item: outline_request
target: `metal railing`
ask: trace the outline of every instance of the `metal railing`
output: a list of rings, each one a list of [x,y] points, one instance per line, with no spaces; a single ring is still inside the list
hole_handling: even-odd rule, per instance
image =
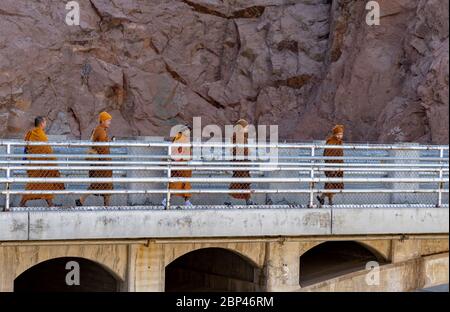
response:
[[[197,205],[218,206],[241,207],[242,200],[233,198],[230,194],[250,194],[254,203],[247,207],[260,206],[276,207],[282,204],[308,208],[317,207],[316,194],[338,194],[335,205],[359,207],[381,205],[448,207],[449,146],[402,144],[391,145],[375,144],[348,144],[341,146],[327,146],[322,143],[298,144],[245,144],[257,158],[235,161],[229,157],[229,150],[234,147],[244,147],[243,145],[224,143],[208,143],[174,144],[167,142],[124,142],[93,143],[89,141],[42,142],[30,142],[5,140],[0,142],[0,202],[4,200],[4,210],[9,211],[22,195],[53,195],[65,206],[74,206],[75,195],[89,194],[114,195],[113,206],[161,206],[162,199],[166,198],[166,210],[180,206],[172,204],[176,195],[189,194],[193,196],[192,201]],[[189,147],[203,153],[186,156],[184,161],[174,160],[170,150],[175,147]],[[54,154],[24,154],[22,149],[26,146],[52,146]],[[86,149],[94,146],[108,146],[112,149],[110,155],[86,155]],[[343,150],[344,156],[322,156],[325,148]],[[89,171],[104,172],[113,171],[112,177],[89,177]],[[169,187],[169,183],[190,183],[192,188],[176,189]],[[264,157],[258,158],[258,154],[264,155],[269,147],[276,151],[276,159]],[[87,188],[92,183],[100,186],[112,183],[115,189]],[[344,188],[325,188],[324,183],[344,183]],[[325,172],[342,171],[343,177],[327,177]],[[174,172],[192,171],[192,177],[178,177]],[[52,189],[48,186],[64,182],[65,189]],[[61,174],[57,177],[50,177],[45,174],[55,170]],[[97,196],[86,206],[99,206]],[[241,177],[232,173],[248,171],[250,176]],[[244,187],[230,189],[230,184],[240,184]]]

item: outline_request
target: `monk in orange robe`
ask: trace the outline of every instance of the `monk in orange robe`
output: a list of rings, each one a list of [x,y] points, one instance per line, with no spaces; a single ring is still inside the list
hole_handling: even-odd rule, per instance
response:
[[[24,140],[28,142],[48,142],[48,138],[45,132],[45,128],[47,124],[46,118],[42,117],[37,117],[35,120],[35,128],[34,128],[26,133]],[[22,197],[20,204],[21,207],[25,207],[28,200],[45,200],[49,207],[54,206],[53,202],[54,196],[53,194],[27,194]],[[27,183],[26,190],[64,190],[64,183]],[[27,170],[28,177],[33,178],[59,178],[61,173],[57,170]],[[48,145],[34,146],[28,144],[25,148],[27,154],[53,154],[53,149]],[[47,161],[57,159],[53,157],[28,157],[27,160],[33,161],[40,160]],[[30,166],[53,166],[50,164],[33,164]]]
[[[343,145],[344,125],[336,125],[332,131],[332,135],[326,140],[326,145]],[[328,148],[324,150],[323,156],[328,157],[343,157],[344,155],[343,149],[337,148]],[[316,196],[321,205],[323,205],[325,201],[324,198],[328,196],[329,205],[333,205],[333,199],[334,193],[325,193],[320,196]],[[326,177],[333,178],[343,178],[345,173],[341,170],[336,171],[325,171]],[[327,189],[344,189],[344,183],[340,182],[337,183],[334,182],[330,183],[325,183],[324,188]],[[327,159],[324,163],[344,163],[344,159]]]
[[[249,125],[247,121],[241,118],[236,125],[236,130],[233,134],[233,138],[232,140],[233,144],[242,144],[240,145],[248,144],[248,129]],[[238,162],[248,162],[249,150],[247,147],[233,147],[232,152],[233,157],[233,161]],[[229,187],[230,190],[248,190],[252,187],[250,183],[232,182]],[[248,193],[238,193],[229,193],[233,198],[245,200],[247,205],[251,205],[252,203],[250,199],[252,194]],[[234,170],[233,173],[233,178],[250,178],[251,176],[249,171],[243,170]]]
[[[191,148],[186,146],[171,147],[171,152],[172,158],[176,161],[185,162],[190,160],[191,156]],[[190,144],[190,127],[186,125],[172,138],[172,143],[186,144]],[[169,182],[169,190],[191,190],[192,187],[190,182]],[[192,170],[171,170],[171,177],[182,178],[192,178]],[[173,196],[178,196],[184,198],[185,204],[187,206],[192,206],[190,199],[193,195],[190,193],[178,193]],[[163,207],[167,205],[167,201],[165,197],[162,203]]]
[[[91,142],[109,142],[111,141],[108,135],[108,130],[110,126],[112,117],[108,112],[103,112],[99,114],[99,124],[93,131],[91,137]],[[113,174],[112,170],[89,170],[89,178],[111,178]],[[113,183],[91,183],[88,189],[91,190],[113,190]],[[110,146],[93,146],[92,150],[94,154],[105,155],[110,155]],[[110,206],[110,194],[93,194],[96,196],[103,196],[104,202],[104,206]],[[88,195],[83,195],[80,199],[76,200],[76,205],[81,207],[84,203]],[[89,158],[89,160],[96,161],[111,161],[111,158]]]

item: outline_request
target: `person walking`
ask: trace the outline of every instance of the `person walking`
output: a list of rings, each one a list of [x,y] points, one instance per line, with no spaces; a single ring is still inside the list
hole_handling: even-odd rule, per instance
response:
[[[171,155],[173,160],[181,162],[186,162],[190,160],[192,155],[190,147],[186,146],[173,146],[175,147],[168,147],[171,148]],[[191,130],[189,126],[186,125],[182,127],[172,139],[172,143],[177,144],[190,144],[190,134]],[[181,190],[188,191],[192,189],[191,182],[169,182],[169,190]],[[171,170],[171,177],[182,178],[192,178],[192,170]],[[188,192],[184,193],[177,193],[173,196],[183,197],[185,206],[192,206],[191,200],[192,194]],[[165,197],[162,202],[163,207],[167,205],[167,200]]]
[[[332,130],[332,134],[328,137],[326,141],[326,145],[343,145],[344,129],[344,125],[336,125]],[[324,151],[323,156],[328,157],[344,157],[343,148],[326,148]],[[333,201],[334,193],[324,193],[316,197],[320,204],[320,205],[324,205],[325,201],[325,197],[329,197],[328,198],[329,205],[333,205]],[[333,189],[335,190],[344,189],[344,183],[340,182],[330,182],[332,183],[327,182],[324,186],[325,189]],[[325,176],[329,178],[344,178],[344,173],[342,170],[332,171],[325,171]],[[340,163],[344,163],[344,159],[326,159],[324,163],[334,163],[338,164]]]
[[[235,129],[232,140],[233,144],[245,145],[248,144],[248,136],[249,126],[248,122],[244,119],[240,119],[236,124]],[[249,147],[236,147],[236,146],[232,148],[233,162],[244,162],[248,161],[249,151]],[[247,205],[252,205],[253,203],[251,200],[251,193],[231,192],[230,195],[236,199],[245,200]],[[229,190],[251,190],[251,183],[234,182],[229,185]],[[246,170],[234,170],[232,177],[235,178],[251,178],[250,171]]]
[[[25,141],[30,142],[48,142],[48,138],[45,132],[47,121],[46,117],[37,117],[35,120],[35,127],[27,132],[24,138]],[[35,183],[26,183],[26,190],[38,190],[42,191],[49,190],[64,190],[65,188],[64,183],[41,183],[43,182]],[[27,194],[21,197],[20,207],[25,207],[29,200],[45,200],[50,208],[55,205],[53,204],[54,195],[52,194]],[[59,178],[61,173],[57,170],[27,170],[27,176],[30,178]],[[25,154],[53,154],[53,148],[49,145],[42,145],[38,146],[34,145],[27,145],[25,148]],[[28,157],[25,159],[33,161],[42,160],[42,161],[57,160],[54,157]],[[52,166],[48,164],[32,164],[32,166]]]
[[[108,131],[111,125],[112,117],[109,113],[105,112],[101,112],[98,117],[99,123],[97,127],[93,131],[91,135],[91,142],[109,142],[111,141],[108,135]],[[113,174],[112,170],[89,170],[89,178],[112,178]],[[101,191],[114,189],[112,182],[103,182],[99,183],[95,182],[90,184],[88,190],[97,190]],[[90,151],[90,154],[106,155],[110,154],[110,146],[93,146]],[[93,194],[96,196],[102,196],[104,201],[104,206],[107,207],[110,205],[110,194],[102,194],[100,191],[99,194]],[[87,197],[90,195],[88,194],[82,196],[76,200],[76,206],[83,206]],[[111,161],[111,158],[89,158],[89,160],[96,161]]]

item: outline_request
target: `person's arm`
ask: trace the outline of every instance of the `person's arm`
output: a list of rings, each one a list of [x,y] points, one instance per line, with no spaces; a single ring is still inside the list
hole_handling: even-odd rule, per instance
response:
[[[237,149],[234,145],[232,148],[231,146],[231,150],[232,160],[236,160],[235,159],[237,153]],[[237,140],[236,132],[234,132],[232,138],[232,144],[236,144]]]
[[[42,146],[43,152],[43,153],[48,154],[53,154],[53,148],[49,145],[45,145],[47,146]],[[42,131],[42,135],[41,140],[43,142],[48,142],[48,137],[44,131]]]
[[[28,142],[30,138],[30,131],[29,131],[25,134],[24,139],[25,140],[23,141]],[[28,154],[28,145],[25,145],[24,150],[24,154]]]

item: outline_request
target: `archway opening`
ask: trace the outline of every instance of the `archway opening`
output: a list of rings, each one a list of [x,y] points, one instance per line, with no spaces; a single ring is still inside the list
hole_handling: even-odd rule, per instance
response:
[[[82,258],[72,257],[63,257],[49,260],[37,264],[25,271],[16,278],[14,282],[14,291],[17,292],[114,292],[119,290],[119,281],[114,275],[101,265],[93,261]]]
[[[168,265],[165,270],[165,292],[187,291],[189,292],[240,291],[249,292],[262,290],[260,285],[261,275],[261,270],[252,263],[251,261],[236,253],[225,249],[217,248],[206,248],[190,252],[180,257]]]
[[[300,277],[299,284],[303,287],[357,271],[365,269],[367,264],[372,261],[376,261],[380,265],[385,264],[386,260],[382,256],[377,254],[359,243],[352,241],[333,241],[320,244],[304,253],[300,258]]]

